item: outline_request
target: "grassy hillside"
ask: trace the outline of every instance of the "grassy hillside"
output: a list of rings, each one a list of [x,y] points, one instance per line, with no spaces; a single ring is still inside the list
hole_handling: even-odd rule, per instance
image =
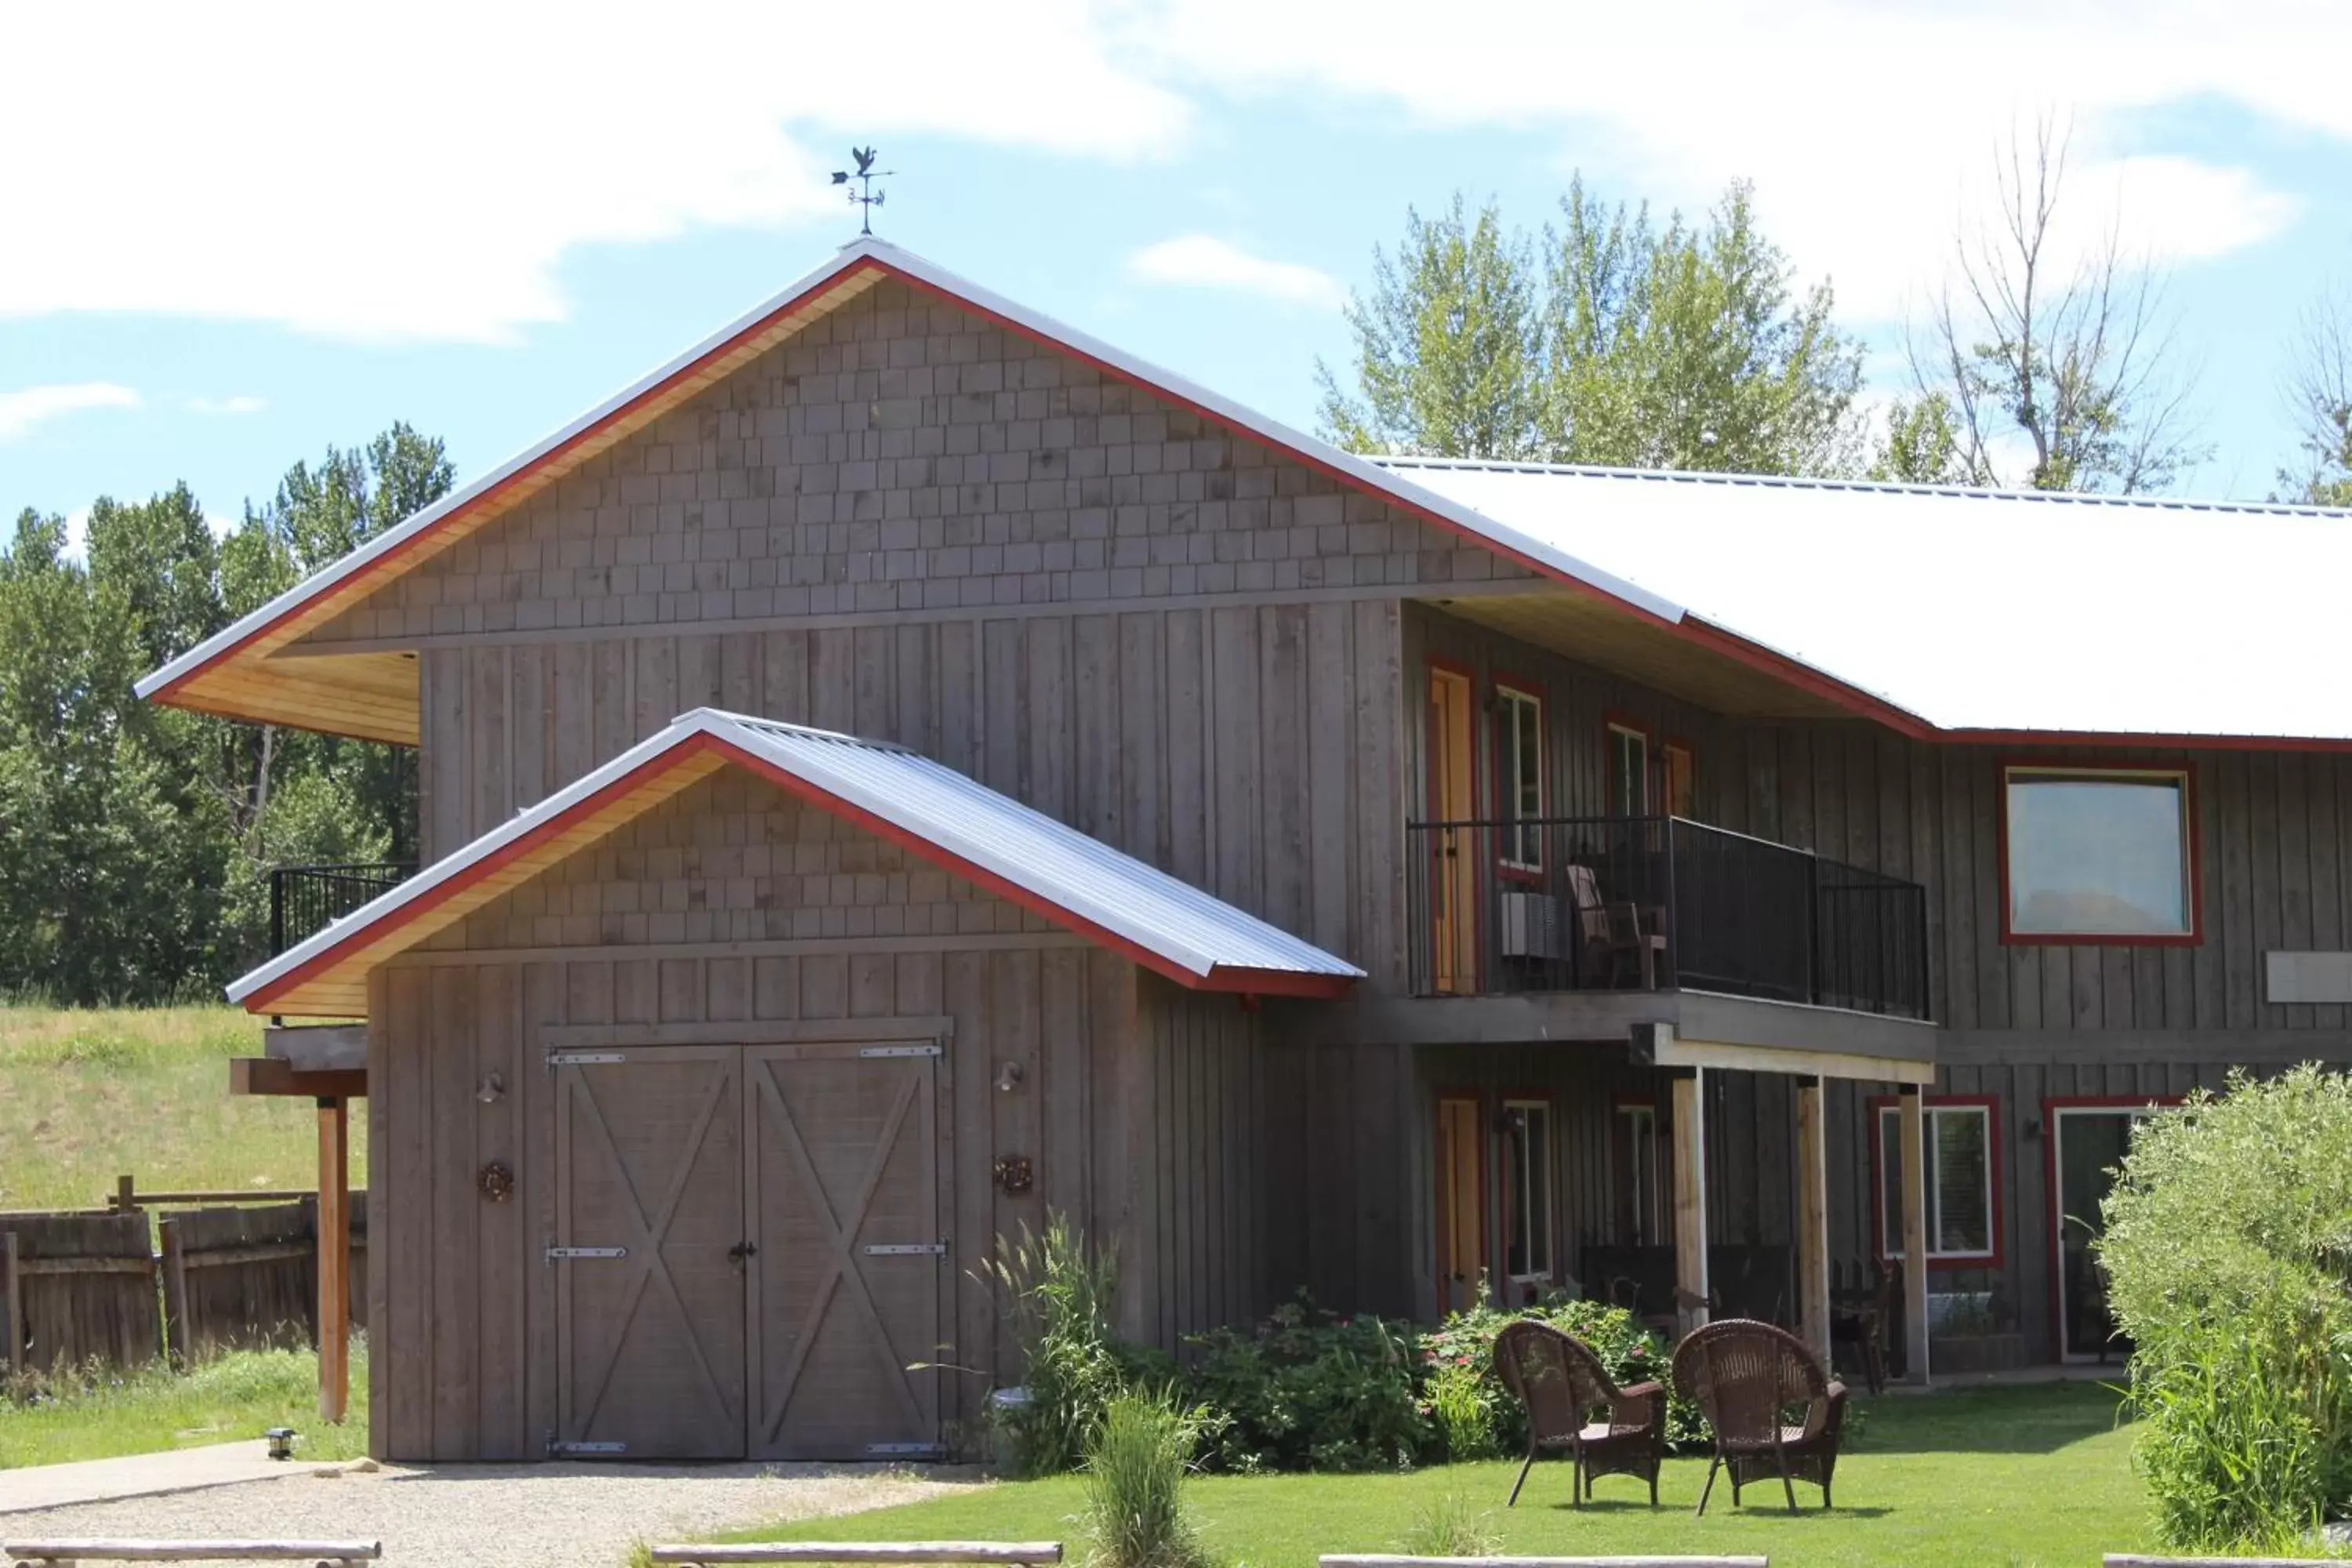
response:
[[[89,1010],[0,1006],[0,1211],[98,1206],[126,1172],[145,1190],[308,1189],[316,1184],[316,1122],[308,1100],[229,1097],[227,1058],[261,1054],[261,1021],[226,1006]],[[365,1184],[364,1116],[353,1116],[351,1128],[352,1184]]]

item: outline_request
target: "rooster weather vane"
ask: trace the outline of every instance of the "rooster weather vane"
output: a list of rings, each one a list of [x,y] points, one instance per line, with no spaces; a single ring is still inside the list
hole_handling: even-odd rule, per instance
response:
[[[855,172],[835,170],[831,176],[834,185],[845,185],[854,179],[859,182],[860,189],[847,193],[847,201],[862,208],[861,237],[870,237],[872,233],[870,219],[872,209],[885,204],[885,194],[872,190],[871,181],[877,177],[890,177],[896,171],[876,170],[873,166],[878,154],[876,147],[852,148],[852,155],[856,166]]]

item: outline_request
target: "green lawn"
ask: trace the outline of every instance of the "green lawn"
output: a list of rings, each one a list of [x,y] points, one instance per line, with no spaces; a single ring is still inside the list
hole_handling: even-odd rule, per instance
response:
[[[1821,1513],[1816,1491],[1800,1487],[1801,1515],[1786,1514],[1778,1484],[1746,1490],[1746,1507],[1735,1509],[1721,1480],[1704,1520],[1691,1515],[1706,1469],[1704,1460],[1670,1460],[1661,1484],[1662,1507],[1654,1512],[1640,1484],[1620,1477],[1600,1480],[1595,1504],[1571,1510],[1566,1464],[1539,1464],[1517,1509],[1503,1509],[1516,1464],[1477,1463],[1400,1475],[1201,1478],[1192,1490],[1206,1542],[1222,1560],[1255,1568],[1306,1568],[1319,1552],[1397,1551],[1419,1511],[1451,1490],[1491,1510],[1504,1553],[1768,1553],[1776,1568],[2084,1568],[2105,1552],[2146,1546],[2147,1500],[2128,1460],[2129,1432],[2117,1426],[2115,1394],[2096,1385],[2075,1384],[1881,1397],[1869,1402],[1864,1433],[1849,1444],[1838,1470],[1835,1511]],[[1065,1539],[1077,1552],[1081,1483],[1061,1478],[993,1488],[840,1521],[812,1521],[754,1533],[757,1539],[893,1538]]]
[[[0,1211],[97,1206],[125,1172],[149,1191],[310,1189],[316,1182],[316,1127],[307,1101],[229,1097],[226,1059],[261,1054],[261,1020],[226,1006],[81,1010],[0,1005]],[[352,1180],[364,1184],[364,1117],[352,1120]]]
[[[159,1365],[26,1404],[0,1398],[0,1468],[111,1457],[260,1436],[270,1426],[291,1426],[301,1434],[296,1454],[310,1458],[351,1458],[364,1452],[367,1426],[366,1358],[363,1341],[353,1343],[351,1410],[341,1427],[325,1426],[317,1416],[318,1361],[311,1351],[244,1352],[226,1354],[177,1376]]]

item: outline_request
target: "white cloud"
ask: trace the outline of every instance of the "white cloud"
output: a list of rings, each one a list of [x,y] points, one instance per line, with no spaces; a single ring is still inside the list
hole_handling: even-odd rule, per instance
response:
[[[185,405],[190,412],[209,416],[242,416],[259,413],[268,407],[267,399],[256,395],[232,395],[219,397],[200,396],[188,399]]]
[[[1256,257],[1223,240],[1203,234],[1192,234],[1158,242],[1131,254],[1126,266],[1130,276],[1145,281],[1233,289],[1296,303],[1334,309],[1345,300],[1345,289],[1334,278],[1312,267]]]
[[[839,142],[919,132],[1115,161],[1159,156],[1183,138],[1190,114],[1181,98],[1112,61],[1081,0],[917,0],[890,8],[687,0],[654,16],[640,5],[421,0],[405,5],[250,5],[234,12],[177,5],[27,7],[7,23],[11,90],[0,98],[0,145],[40,151],[0,161],[0,211],[43,243],[0,247],[0,318],[70,310],[131,310],[258,321],[346,338],[502,341],[567,311],[556,268],[566,251],[588,243],[655,241],[709,226],[771,226],[843,211],[825,178]],[[236,243],[155,247],[156,234],[238,236]],[[190,83],[203,83],[202,112],[190,111]]]
[[[0,393],[0,442],[20,438],[42,422],[68,414],[101,408],[135,409],[142,405],[142,396],[135,389],[110,382],[41,384],[12,392]]]
[[[1433,127],[1534,132],[1554,139],[1563,163],[1695,212],[1736,177],[1753,177],[1764,221],[1808,276],[1832,275],[1849,319],[1894,320],[1936,278],[1965,205],[1977,202],[1997,139],[2049,110],[2073,117],[2075,211],[2105,210],[2120,196],[2126,243],[2165,261],[2205,258],[2271,237],[2294,220],[2299,205],[2245,169],[2179,157],[2135,156],[2154,109],[2218,103],[2271,123],[2337,140],[2352,138],[2352,103],[2337,68],[2352,52],[2352,10],[2294,0],[2240,0],[2222,16],[2195,0],[2123,7],[2099,0],[1959,0],[1916,5],[1877,0],[1790,0],[1765,8],[1738,0],[1688,0],[1663,30],[1655,8],[1537,0],[1467,0],[1435,17],[1420,0],[1151,0],[1120,35],[1121,58],[1157,60],[1159,71],[1249,98],[1368,101]]]
[[[2161,258],[2192,262],[2263,241],[2294,222],[2300,204],[2246,168],[2150,140],[2167,108],[2190,106],[2338,142],[2352,139],[2341,61],[2352,56],[2352,7],[2292,0],[2166,0],[2126,7],[2108,1],[1687,0],[1663,28],[1655,7],[1545,0],[894,0],[866,7],[682,0],[652,24],[636,5],[425,0],[404,6],[204,6],[27,7],[8,25],[13,90],[0,100],[0,145],[39,147],[40,156],[0,160],[0,209],[43,243],[0,247],[0,318],[70,310],[131,310],[266,321],[346,338],[502,341],[567,312],[558,268],[580,246],[661,240],[705,227],[772,227],[843,215],[824,175],[848,141],[928,135],[1129,164],[1197,147],[1193,127],[1228,103],[1534,135],[1615,187],[1696,210],[1738,175],[1756,179],[1763,219],[1808,277],[1832,276],[1849,321],[1895,320],[1935,277],[2000,133],[2048,109],[2074,115],[2080,210],[2120,201],[2126,235]],[[240,236],[157,250],[154,233]],[[203,114],[187,113],[187,83],[205,83]],[[1219,286],[1266,288],[1229,266]]]

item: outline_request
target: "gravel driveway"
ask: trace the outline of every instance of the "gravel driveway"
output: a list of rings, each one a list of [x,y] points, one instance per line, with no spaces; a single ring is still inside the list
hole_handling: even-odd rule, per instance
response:
[[[573,1464],[462,1466],[331,1472],[232,1485],[171,1496],[88,1504],[0,1517],[0,1540],[19,1541],[63,1536],[163,1537],[246,1536],[382,1539],[385,1563],[420,1568],[611,1568],[624,1560],[633,1541],[691,1541],[763,1521],[848,1513],[914,1500],[978,1483],[946,1470],[938,1480],[903,1468],[801,1466],[634,1467]]]

